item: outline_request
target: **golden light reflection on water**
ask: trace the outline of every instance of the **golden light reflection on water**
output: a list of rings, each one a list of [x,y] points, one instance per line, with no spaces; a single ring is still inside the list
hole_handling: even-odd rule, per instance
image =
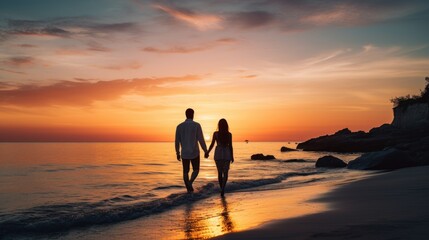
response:
[[[185,222],[183,230],[184,239],[205,239],[225,234],[234,231],[235,224],[232,218],[231,218],[227,200],[224,198],[220,198],[222,199],[217,200],[215,204],[211,208],[207,210],[206,214],[202,213],[198,210],[194,208],[196,204],[188,204],[185,209],[184,214],[184,218]]]
[[[230,193],[224,198],[211,198],[198,203],[188,204],[183,211],[183,229],[178,231],[175,237],[169,237],[169,239],[207,239],[226,234],[232,232],[241,231],[254,228],[262,224],[278,219],[284,219],[302,216],[328,210],[326,205],[308,200],[322,193],[327,192],[331,187],[324,185],[315,185],[306,187],[268,191],[244,192]]]

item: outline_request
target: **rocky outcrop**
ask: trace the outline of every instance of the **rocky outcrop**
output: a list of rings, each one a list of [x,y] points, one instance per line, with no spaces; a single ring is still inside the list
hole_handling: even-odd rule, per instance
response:
[[[252,160],[270,160],[277,159],[272,155],[264,155],[261,153],[257,153],[259,154],[253,154],[251,157]]]
[[[288,148],[289,147],[282,146],[280,150],[282,152],[298,151],[296,149]]]
[[[302,149],[305,151],[319,151],[342,152],[362,152],[377,151],[389,146],[390,142],[389,141],[390,137],[385,135],[380,136],[372,138],[369,134],[362,131],[356,132],[352,132],[348,129],[344,129],[339,131],[332,135],[328,135],[315,138],[309,140],[301,143],[297,145],[297,149]]]
[[[419,164],[411,158],[409,152],[400,150],[395,148],[391,148],[386,150],[382,151],[373,152],[364,154],[360,157],[354,160],[349,162],[348,167],[349,169],[368,170],[390,170],[415,166]]]
[[[347,164],[342,160],[336,157],[330,155],[319,158],[318,160],[317,160],[315,165],[318,169],[320,167],[331,168],[342,168],[347,166]]]
[[[398,144],[398,145],[394,147],[400,150],[408,152],[411,157],[412,157],[417,166],[424,165],[429,165],[429,136],[423,138],[413,142],[404,143],[402,144]]]
[[[367,152],[380,151],[388,147],[393,147],[397,145],[416,141],[424,137],[429,136],[429,127],[423,127],[416,129],[402,129],[389,124],[384,124],[379,127],[371,129],[368,133],[362,131],[352,132],[350,130],[346,129],[341,130],[332,135],[321,136],[321,137],[311,139],[297,145],[297,148],[306,151],[319,151],[342,152]]]

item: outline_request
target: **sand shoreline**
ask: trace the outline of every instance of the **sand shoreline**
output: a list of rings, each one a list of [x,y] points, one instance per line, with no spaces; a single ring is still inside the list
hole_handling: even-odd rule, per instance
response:
[[[272,222],[251,230],[227,234],[214,239],[346,239],[350,238],[357,239],[426,239],[429,232],[429,209],[427,205],[429,201],[429,166],[423,167],[408,168],[386,173],[382,173],[340,187],[312,201],[327,203],[331,210],[324,212]]]

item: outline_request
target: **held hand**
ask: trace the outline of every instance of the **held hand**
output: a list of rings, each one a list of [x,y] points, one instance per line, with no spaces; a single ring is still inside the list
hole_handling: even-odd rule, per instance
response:
[[[181,159],[180,154],[177,154],[177,160],[180,161],[181,161]]]

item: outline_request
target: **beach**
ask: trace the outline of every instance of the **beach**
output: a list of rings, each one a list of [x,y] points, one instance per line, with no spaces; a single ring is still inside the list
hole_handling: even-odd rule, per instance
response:
[[[313,214],[274,221],[250,230],[225,235],[214,239],[426,239],[429,231],[429,210],[427,206],[429,199],[429,166],[403,169],[391,172],[375,174],[367,178],[342,185],[310,201],[326,204],[328,210]],[[272,212],[276,212],[277,206],[273,204]]]

